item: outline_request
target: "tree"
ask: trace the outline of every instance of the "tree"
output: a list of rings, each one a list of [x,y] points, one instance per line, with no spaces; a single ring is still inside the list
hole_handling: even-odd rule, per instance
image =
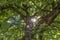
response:
[[[13,36],[12,36],[12,40],[46,40],[46,39],[43,38],[44,36],[44,32],[47,31],[48,28],[50,29],[51,28],[51,29],[55,29],[55,27],[54,27],[55,25],[53,24],[54,20],[59,15],[60,12],[60,5],[59,5],[60,3],[59,3],[59,0],[52,0],[52,1],[51,0],[48,1],[48,0],[43,0],[43,1],[41,0],[39,1],[39,0],[34,0],[33,2],[32,0],[26,0],[24,1],[24,0],[16,0],[16,1],[14,0],[13,2],[12,0],[10,1],[10,0],[5,0],[6,1],[3,0],[0,2],[0,10],[1,12],[0,12],[0,15],[1,15],[0,19],[2,19],[3,20],[3,22],[1,21],[0,25],[1,24],[1,29],[2,30],[1,33],[3,33],[5,35],[6,34],[7,35],[7,33],[5,33],[8,30],[9,31],[10,29],[12,29],[12,26],[13,28],[17,28],[17,31],[15,31],[19,33],[18,31],[21,31],[21,29],[24,31],[24,34],[22,38],[17,38],[17,37],[15,37],[16,39],[13,38]],[[38,38],[37,37],[34,37],[36,35],[37,32],[39,36]],[[16,17],[16,16],[19,16],[19,17]],[[44,26],[41,26],[41,25],[44,25]],[[20,27],[17,27],[17,26],[20,26]],[[6,26],[4,26],[5,24]],[[16,27],[14,25],[16,25]],[[6,28],[6,30],[4,30]],[[40,30],[38,31],[38,29]],[[17,34],[14,34],[17,35]],[[8,40],[7,38],[6,39]],[[34,38],[37,38],[37,39]],[[16,15],[14,16],[14,15]],[[19,20],[17,21],[17,20]],[[15,24],[13,25],[13,24]],[[23,27],[22,26],[23,25]],[[11,20],[12,20],[12,21]],[[6,24],[7,24],[7,25]],[[53,26],[54,25],[54,26]],[[14,27],[13,26],[14,26]],[[47,27],[46,26],[47,26]],[[7,28],[6,27],[7,27]],[[22,27],[22,28],[21,27]],[[45,28],[46,27],[46,28]],[[9,29],[8,29],[9,28]],[[15,30],[15,29],[14,29]],[[19,30],[18,30],[19,29]],[[35,32],[36,31],[36,32]],[[23,34],[23,33],[22,33]],[[19,34],[20,35],[20,34]],[[9,35],[8,35],[9,36]],[[11,35],[10,35],[11,36]],[[4,37],[3,37],[4,38]],[[10,40],[11,40],[11,39]],[[48,39],[47,40],[48,40]]]

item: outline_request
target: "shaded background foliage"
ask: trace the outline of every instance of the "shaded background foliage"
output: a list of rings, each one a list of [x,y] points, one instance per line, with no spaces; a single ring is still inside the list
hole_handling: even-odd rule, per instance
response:
[[[16,12],[8,8],[3,10],[0,10],[0,40],[19,40],[22,39],[25,34],[24,32],[24,27],[25,27],[26,23],[24,22],[24,20],[21,20],[21,18],[20,15]],[[25,11],[22,8],[25,8],[23,7],[23,4],[26,4],[29,8],[28,8],[28,11],[31,17],[32,15],[34,15],[35,12],[37,12],[39,14],[39,16],[43,16],[49,14],[49,12],[44,11],[44,10],[48,10],[51,11],[52,10],[52,5],[51,4],[53,2],[53,0],[34,0],[32,1],[32,0],[0,0],[0,6],[4,6],[9,4],[18,5],[20,8],[19,8],[19,11],[21,11],[21,12],[23,15],[26,16]],[[41,34],[40,31],[41,29],[46,29],[46,31],[44,31],[44,33],[43,33],[43,40],[60,40],[60,15],[57,16],[57,18],[54,20],[54,22],[51,24],[51,26],[47,26],[45,23],[41,24],[40,26],[36,26],[36,28],[34,28],[34,30],[31,32],[34,33],[34,38],[35,38],[35,40],[39,40],[39,35]],[[55,4],[57,5],[58,0],[54,0]],[[2,8],[0,7],[0,9]],[[45,9],[43,10],[43,9]],[[34,3],[35,3],[35,4]]]

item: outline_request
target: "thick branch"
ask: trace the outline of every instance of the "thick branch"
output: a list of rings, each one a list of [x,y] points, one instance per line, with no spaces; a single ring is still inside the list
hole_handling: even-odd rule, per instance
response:
[[[42,17],[38,19],[38,23],[40,24],[45,23],[49,25],[53,22],[54,19],[58,16],[59,12],[53,11],[55,12],[50,12],[52,13],[45,15],[47,16],[42,16]]]
[[[52,7],[52,11],[48,14],[44,16],[42,16],[42,17],[38,19],[38,23],[40,24],[45,23],[49,25],[53,22],[54,19],[58,16],[59,12],[59,8],[58,7],[60,6],[56,6],[56,5],[53,0]]]

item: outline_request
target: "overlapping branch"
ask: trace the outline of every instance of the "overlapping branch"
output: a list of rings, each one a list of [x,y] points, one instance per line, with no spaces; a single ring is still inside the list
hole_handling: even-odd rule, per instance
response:
[[[42,16],[42,17],[38,19],[38,23],[40,24],[45,23],[49,25],[53,22],[55,18],[59,15],[60,11],[58,10],[58,6],[55,6],[54,1],[52,4],[52,11],[48,14],[44,16]]]

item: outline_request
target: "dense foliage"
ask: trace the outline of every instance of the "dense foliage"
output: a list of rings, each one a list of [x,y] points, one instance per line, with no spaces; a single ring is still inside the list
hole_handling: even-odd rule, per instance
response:
[[[30,22],[30,18],[27,16],[31,16],[31,18],[35,18],[34,17],[38,20],[39,19],[40,20],[40,17],[42,20],[44,16],[45,17],[48,13],[49,15],[45,18],[47,18],[47,23],[44,18],[43,22],[41,21],[40,21],[39,22],[39,23],[37,23],[38,21],[34,22],[36,21],[34,20],[33,19],[32,26],[33,24],[32,28],[33,30],[28,32],[31,33],[29,35],[31,35],[31,36],[30,40],[60,40],[60,14],[57,14],[59,15],[56,14],[60,12],[59,9],[60,6],[59,7],[58,2],[60,5],[59,1],[60,0],[0,0],[0,40],[26,40],[24,38],[26,34],[25,35],[25,28],[27,24],[26,20],[27,22],[28,18]],[[54,13],[49,17],[49,16],[52,12],[51,13],[52,9]],[[55,12],[56,16],[55,18],[52,18],[54,15]],[[50,24],[50,19],[52,21]],[[26,30],[32,29],[30,28]],[[41,22],[42,22],[41,25],[40,23]],[[28,34],[27,32],[27,36]]]

